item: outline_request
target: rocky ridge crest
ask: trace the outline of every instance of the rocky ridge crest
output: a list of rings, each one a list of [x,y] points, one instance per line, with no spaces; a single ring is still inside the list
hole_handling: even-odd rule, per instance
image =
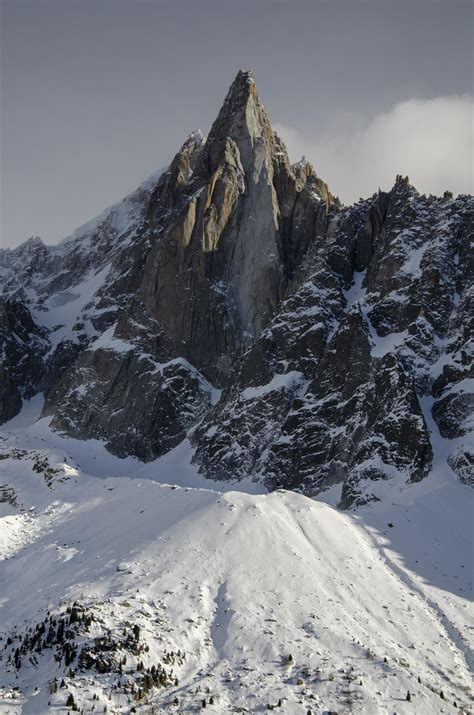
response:
[[[305,160],[291,166],[283,143],[273,131],[250,72],[239,71],[206,140],[198,131],[189,136],[167,169],[57,246],[46,246],[37,238],[12,251],[0,251],[2,364],[0,369],[2,422],[15,415],[24,400],[41,389],[46,394],[43,415],[52,417],[52,427],[72,437],[104,439],[112,452],[152,460],[175,446],[189,434],[194,447],[194,458],[206,476],[221,480],[249,477],[263,481],[268,488],[284,487],[312,494],[336,484],[342,485],[340,504],[347,507],[376,497],[376,482],[400,474],[415,482],[428,476],[442,443],[450,467],[465,484],[471,481],[473,454],[469,435],[472,428],[473,197],[427,197],[419,194],[405,177],[398,176],[393,188],[345,208]]]

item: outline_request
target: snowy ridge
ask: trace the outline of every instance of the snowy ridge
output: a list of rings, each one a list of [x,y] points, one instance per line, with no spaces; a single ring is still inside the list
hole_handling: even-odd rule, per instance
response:
[[[418,712],[468,712],[469,694],[469,567],[468,509],[463,486],[442,476],[408,489],[401,484],[393,503],[372,504],[355,515],[339,513],[330,506],[287,491],[257,496],[237,492],[163,486],[149,479],[95,478],[86,475],[66,453],[48,441],[58,439],[43,426],[29,425],[27,414],[3,430],[0,480],[15,485],[16,505],[3,503],[0,541],[3,559],[0,574],[3,649],[0,703],[3,712],[40,714],[63,709],[71,693],[78,707],[128,713],[133,705],[137,712],[169,712],[201,709],[204,699],[209,712],[221,713],[240,707],[242,712],[258,712],[279,704],[281,713],[303,713],[336,709],[361,713]],[[76,614],[65,636],[47,638],[50,619],[71,621],[71,608]],[[155,480],[173,482],[173,475],[159,459],[154,468]],[[30,645],[32,634],[45,621],[45,646]],[[150,686],[146,676],[153,666],[161,675],[161,687]]]
[[[0,251],[0,711],[13,715],[81,711],[85,713],[258,712],[273,710],[290,715],[325,713],[472,713],[472,535],[473,491],[474,199],[468,196],[421,196],[405,177],[397,176],[393,188],[345,208],[304,159],[291,167],[284,145],[272,129],[250,73],[239,70],[207,139],[196,131],[184,143],[167,168],[53,248],[35,237],[13,251]]]
[[[142,198],[142,196],[151,192],[161,176],[165,172],[167,167],[164,167],[154,172],[144,181],[140,184],[138,188],[115,204],[107,208],[98,216],[79,227],[72,233],[55,246],[50,247],[55,251],[61,252],[65,249],[69,250],[68,244],[75,242],[80,242],[84,245],[84,241],[93,237],[100,225],[107,222],[111,225],[118,235],[125,233],[136,220],[137,212],[137,205]]]
[[[98,216],[80,227],[56,245],[45,245],[40,238],[33,238],[14,249],[0,249],[0,266],[3,296],[23,300],[29,307],[37,323],[53,332],[52,342],[53,346],[62,340],[75,338],[70,329],[81,319],[81,311],[92,302],[94,296],[103,284],[114,258],[134,237],[143,220],[143,211],[148,198],[165,169],[161,169],[155,172],[134,191],[119,202],[106,209]],[[54,330],[61,323],[61,329]]]

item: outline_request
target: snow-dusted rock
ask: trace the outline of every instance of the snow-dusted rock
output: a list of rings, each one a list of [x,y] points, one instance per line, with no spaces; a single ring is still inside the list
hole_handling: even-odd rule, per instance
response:
[[[379,193],[350,207],[342,207],[305,159],[291,167],[283,143],[273,131],[250,72],[239,71],[207,138],[193,131],[167,169],[151,178],[133,193],[53,248],[34,238],[12,251],[0,251],[1,290],[7,300],[21,300],[33,321],[30,333],[42,337],[41,349],[27,339],[21,350],[36,359],[34,380],[26,369],[14,372],[6,352],[2,364],[1,419],[10,418],[36,389],[46,393],[44,412],[55,429],[79,439],[101,438],[115,454],[150,460],[176,447],[189,434],[202,475],[216,479],[261,481],[269,488],[281,486],[312,494],[338,483],[342,486],[341,506],[377,498],[371,485],[402,473],[410,483],[429,475],[433,458],[433,431],[427,427],[433,415],[442,437],[451,443],[449,464],[466,481],[471,462],[460,447],[469,444],[473,407],[473,197],[422,197],[405,177],[398,176],[391,191]],[[17,344],[9,327],[1,340]]]
[[[19,300],[0,298],[0,424],[12,418],[20,411],[23,399],[29,399],[39,390],[45,369],[44,358],[49,346],[46,330],[40,328],[34,321],[26,305]]]

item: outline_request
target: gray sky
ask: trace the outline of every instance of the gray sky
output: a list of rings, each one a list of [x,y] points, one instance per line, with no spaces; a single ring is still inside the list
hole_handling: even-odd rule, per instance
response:
[[[448,187],[457,192],[472,192],[473,3],[468,0],[287,0],[221,0],[213,2],[202,0],[1,0],[1,156],[1,245],[15,245],[35,234],[48,243],[54,243],[125,195],[156,169],[168,163],[188,134],[198,127],[206,134],[239,67],[254,69],[257,88],[273,123],[287,142],[291,158],[296,161],[303,152],[346,203],[381,188],[389,188],[396,173],[407,173],[421,191],[439,193]]]

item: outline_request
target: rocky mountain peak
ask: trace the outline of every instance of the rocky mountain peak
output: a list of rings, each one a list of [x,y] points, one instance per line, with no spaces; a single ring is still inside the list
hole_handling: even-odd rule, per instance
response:
[[[249,101],[263,110],[257,91],[252,71],[239,70],[227,93],[222,106],[212,127],[209,136],[210,140],[218,130],[228,122],[234,122],[235,116],[247,108]]]
[[[240,70],[230,87],[218,116],[213,124],[206,143],[205,152],[210,173],[214,172],[222,159],[222,152],[229,144],[229,140],[238,147],[241,162],[245,171],[251,171],[254,164],[254,158],[255,150],[264,146],[274,145],[274,135],[267,115],[258,95],[252,72]]]
[[[43,240],[38,236],[32,236],[19,246],[15,250],[18,255],[23,255],[25,256],[29,254],[35,253],[39,250],[43,250],[45,247]]]
[[[235,111],[235,107],[248,101],[249,97],[254,97],[259,102],[253,73],[251,70],[246,70],[240,69],[238,72],[231,85],[226,96],[222,110],[229,110],[231,114]]]
[[[180,206],[182,194],[188,188],[202,157],[202,149],[205,143],[205,138],[200,130],[194,130],[186,139],[178,151],[167,169],[163,173],[150,197],[149,204],[149,217],[154,225],[159,223],[163,214]]]
[[[292,164],[291,168],[295,175],[300,181],[303,185],[309,177],[315,173],[314,169],[311,163],[307,160],[305,156],[303,156],[299,161]]]
[[[221,381],[224,365],[263,329],[283,297],[296,270],[314,237],[316,215],[327,210],[331,196],[325,184],[317,178],[309,164],[294,171],[290,165],[284,145],[273,131],[250,72],[238,71],[204,145],[202,135],[192,135],[184,144],[163,176],[152,197],[150,215],[161,236],[147,259],[142,286],[145,304],[153,319],[159,321],[174,346],[185,345],[186,357],[203,369],[208,379]],[[301,220],[302,213],[315,219],[307,223]],[[169,305],[180,306],[179,315],[169,309]]]
[[[280,485],[312,493],[342,483],[341,504],[348,506],[376,496],[377,489],[366,485],[400,474],[413,482],[425,477],[438,457],[430,436],[434,419],[445,439],[457,439],[446,464],[464,480],[472,460],[465,438],[470,411],[468,341],[472,331],[472,197],[440,198],[423,196],[400,174],[391,190],[344,208],[305,158],[291,166],[283,142],[273,131],[250,72],[240,70],[232,84],[208,136],[194,131],[185,141],[166,170],[55,248],[31,241],[15,251],[0,252],[3,295],[22,303],[5,308],[0,340],[4,355],[0,384],[6,396],[0,420],[16,414],[23,398],[40,389],[47,395],[43,415],[52,416],[51,427],[77,438],[101,438],[114,453],[152,459],[178,445],[192,427],[193,456],[206,476],[221,479],[256,478],[271,488]],[[222,388],[222,396],[215,406],[216,388]],[[13,325],[13,313],[23,316]]]

